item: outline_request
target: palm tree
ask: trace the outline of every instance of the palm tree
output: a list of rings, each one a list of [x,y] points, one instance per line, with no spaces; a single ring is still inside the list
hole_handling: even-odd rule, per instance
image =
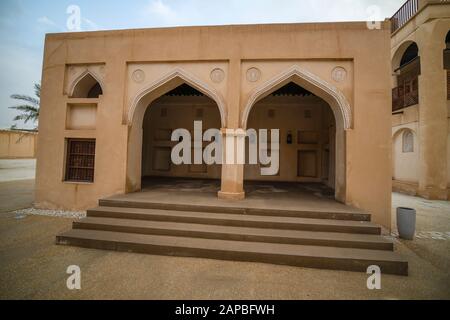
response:
[[[41,86],[38,82],[34,86],[34,91],[37,98],[26,95],[15,94],[11,95],[11,98],[23,102],[23,104],[11,107],[9,108],[20,111],[22,113],[18,115],[12,120],[17,121],[23,121],[25,124],[31,121],[31,122],[36,123],[39,117],[40,103],[40,98]],[[13,128],[17,126],[14,125]]]

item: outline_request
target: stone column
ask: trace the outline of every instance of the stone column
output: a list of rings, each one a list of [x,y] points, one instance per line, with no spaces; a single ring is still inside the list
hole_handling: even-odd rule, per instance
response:
[[[239,129],[240,113],[241,68],[241,62],[238,55],[230,59],[228,74],[227,112],[227,128],[223,128],[222,130],[224,146],[224,160],[222,166],[222,173],[221,190],[218,194],[219,199],[232,200],[241,200],[245,198],[244,185],[244,165],[238,164],[235,160],[234,164],[226,164],[226,151],[227,139],[230,146],[233,145],[235,149],[237,136],[233,135],[226,137],[226,129]]]
[[[238,135],[229,131],[231,130],[222,129],[224,150],[223,155],[222,173],[221,190],[218,195],[219,199],[230,200],[242,200],[245,198],[244,185],[244,165],[237,162],[237,141]]]
[[[423,27],[420,34],[419,53],[421,61],[421,74],[419,78],[419,153],[420,160],[419,171],[419,195],[429,199],[447,199],[447,128],[448,124],[447,120],[446,81],[446,75],[443,65],[443,51],[445,46],[444,39],[437,39],[427,27]]]

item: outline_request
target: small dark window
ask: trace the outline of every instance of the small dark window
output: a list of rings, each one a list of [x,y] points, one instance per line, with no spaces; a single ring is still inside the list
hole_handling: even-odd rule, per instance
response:
[[[94,182],[95,153],[95,149],[96,143],[95,139],[68,139],[67,142],[66,174],[65,180],[72,182]]]

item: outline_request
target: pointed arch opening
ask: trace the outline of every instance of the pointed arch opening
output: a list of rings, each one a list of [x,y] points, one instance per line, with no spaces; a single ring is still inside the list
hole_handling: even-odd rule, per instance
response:
[[[392,93],[393,99],[392,111],[394,112],[418,104],[419,102],[419,77],[421,73],[421,64],[418,44],[412,41],[405,41],[397,50],[392,60],[393,74],[393,89]]]
[[[156,182],[160,183],[172,179],[207,180],[211,182],[211,187],[220,190],[221,165],[215,165],[209,166],[197,164],[190,164],[174,165],[171,160],[171,150],[178,142],[171,142],[172,132],[177,129],[185,129],[189,131],[193,143],[194,135],[194,121],[202,121],[203,134],[207,129],[219,129],[225,126],[225,107],[221,96],[205,84],[183,71],[175,70],[143,90],[134,99],[128,115],[129,138],[128,145],[127,184],[126,188],[127,192],[136,192]],[[192,159],[196,151],[202,153],[207,144],[203,143],[203,148],[195,148],[192,142]]]
[[[74,82],[70,90],[69,95],[72,98],[84,98],[95,99],[100,97],[103,93],[103,89],[100,83],[94,75],[88,71],[79,76]]]
[[[247,165],[245,177],[249,181],[259,179],[273,181],[301,183],[318,183],[331,188],[335,199],[345,203],[346,199],[346,154],[345,131],[352,128],[352,118],[350,106],[344,95],[338,89],[312,74],[295,66],[254,90],[247,103],[241,121],[243,129],[259,127],[275,128],[280,130],[280,169],[277,176],[261,178],[256,171]]]

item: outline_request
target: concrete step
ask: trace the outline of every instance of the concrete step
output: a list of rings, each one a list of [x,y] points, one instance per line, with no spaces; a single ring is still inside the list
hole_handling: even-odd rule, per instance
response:
[[[393,242],[388,240],[381,236],[373,235],[306,231],[254,228],[210,225],[204,224],[194,224],[174,222],[168,222],[135,220],[112,218],[102,218],[90,217],[85,219],[73,222],[73,229],[79,229],[144,234],[213,239],[257,242],[324,246],[354,248],[382,250],[388,250],[393,251],[394,247]]]
[[[98,201],[100,206],[109,207],[122,207],[131,208],[152,209],[178,211],[204,212],[213,213],[242,214],[250,215],[273,216],[295,217],[302,218],[329,219],[340,220],[365,221],[371,221],[371,215],[351,210],[347,211],[333,212],[335,211],[318,211],[296,210],[273,209],[263,208],[254,208],[234,206],[225,205],[215,206],[210,205],[188,204],[161,203],[157,202],[137,200],[102,199]]]
[[[298,245],[234,241],[180,237],[123,233],[93,230],[75,230],[57,236],[57,244],[81,246],[80,247],[162,255],[209,258],[223,260],[230,260],[267,263],[303,267],[366,272],[367,268],[372,265],[378,265],[384,274],[408,275],[408,262],[392,252],[388,251]]]
[[[370,234],[381,235],[381,227],[372,223],[364,221],[349,221],[329,219],[318,219],[268,216],[230,214],[217,213],[195,212],[176,211],[133,208],[107,207],[99,207],[87,211],[88,217],[98,217],[128,219],[157,221],[176,222],[196,224],[204,224],[228,226],[262,228],[275,229],[294,230],[315,231],[345,233]]]

